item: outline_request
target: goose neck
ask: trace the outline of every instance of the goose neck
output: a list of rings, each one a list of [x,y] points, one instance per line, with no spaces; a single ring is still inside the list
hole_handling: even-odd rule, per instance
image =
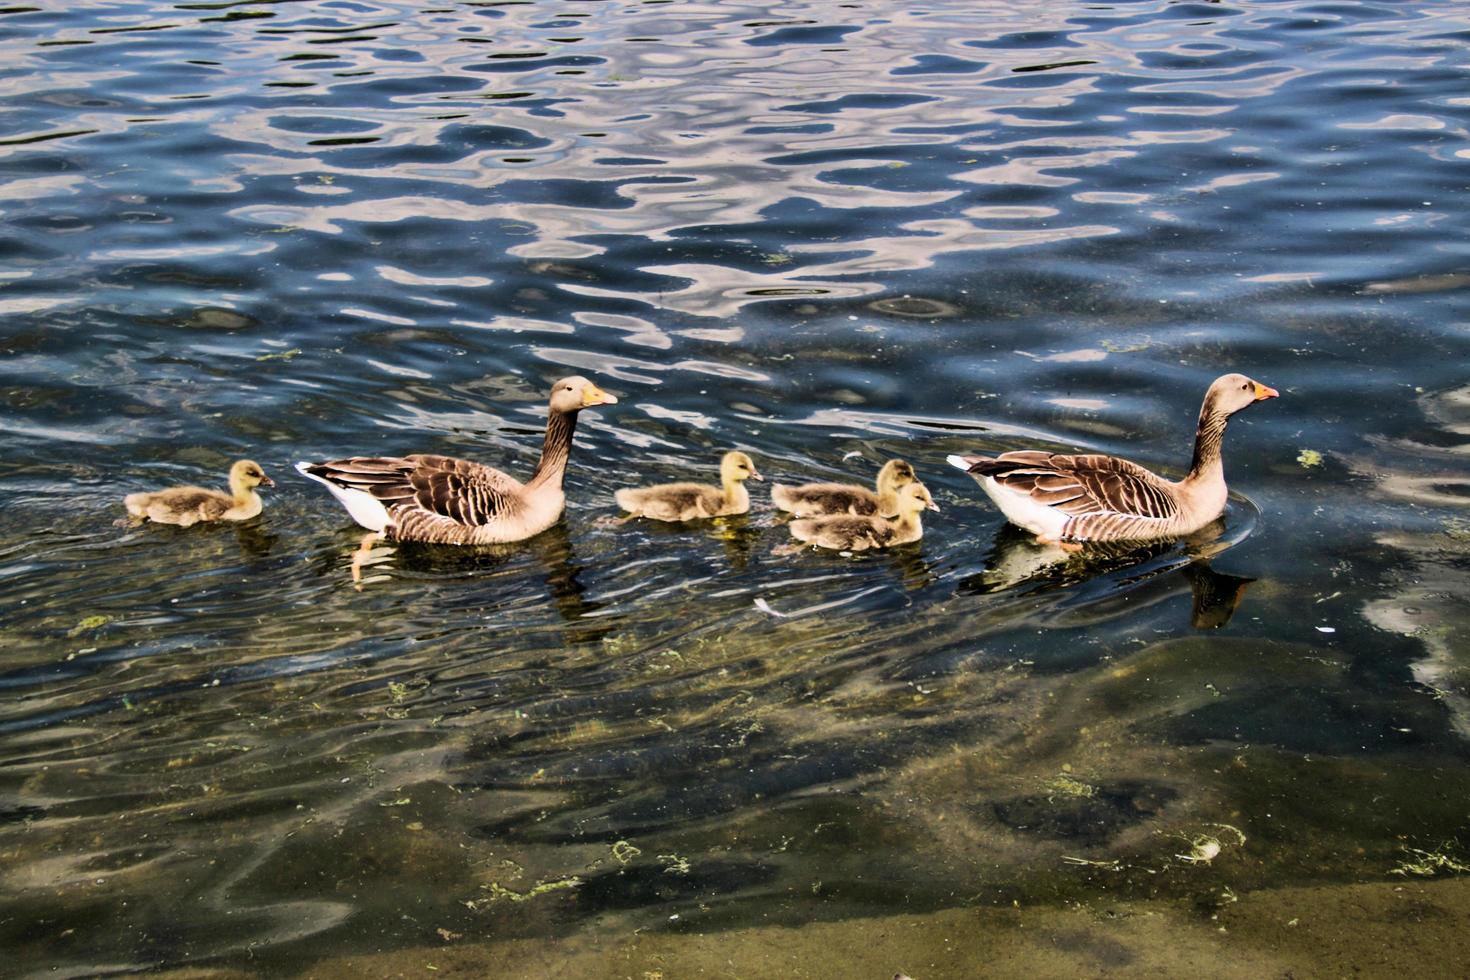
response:
[[[560,489],[571,448],[576,421],[576,414],[552,410],[548,417],[540,460],[527,485],[532,486],[553,486]]]
[[[1196,482],[1224,475],[1221,451],[1223,437],[1230,415],[1215,410],[1207,403],[1202,409],[1199,418],[1192,461],[1186,480]]]

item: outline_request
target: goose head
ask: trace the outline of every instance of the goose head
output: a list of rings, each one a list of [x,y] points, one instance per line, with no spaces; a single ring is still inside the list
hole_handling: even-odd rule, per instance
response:
[[[1217,378],[1207,391],[1205,399],[1206,414],[1233,415],[1256,402],[1280,396],[1278,391],[1239,373],[1230,373]]]
[[[616,397],[600,389],[596,384],[581,376],[569,376],[559,380],[553,385],[550,398],[550,408],[553,413],[572,414],[591,407],[614,404],[619,401]]]
[[[746,453],[739,451],[731,451],[723,455],[721,462],[721,478],[724,483],[742,482],[748,479],[763,481],[764,477],[757,472],[752,460]]]

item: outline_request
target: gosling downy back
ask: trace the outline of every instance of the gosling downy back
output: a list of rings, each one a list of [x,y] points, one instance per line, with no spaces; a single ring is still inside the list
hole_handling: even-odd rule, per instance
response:
[[[260,514],[264,504],[255,489],[260,486],[275,486],[259,464],[251,460],[239,460],[232,465],[229,475],[230,493],[194,486],[173,487],[157,491],[129,494],[124,499],[124,504],[130,516],[135,519],[187,527],[200,522],[249,520]]]
[[[819,547],[843,551],[858,551],[890,547],[921,540],[923,532],[920,516],[925,509],[939,511],[926,487],[916,482],[905,486],[897,495],[898,514],[894,517],[839,515],[795,520],[790,526],[791,533],[796,539]]]
[[[748,455],[740,451],[729,451],[721,458],[721,483],[720,487],[690,482],[673,483],[641,488],[626,488],[615,491],[615,498],[619,506],[630,515],[671,522],[678,522],[747,513],[751,502],[744,482],[749,479],[763,480]]]
[[[900,459],[889,459],[880,470],[877,476],[875,492],[859,485],[833,482],[817,482],[795,486],[773,485],[771,492],[772,500],[777,508],[800,517],[814,517],[846,514],[863,516],[877,514],[888,518],[898,513],[897,493],[902,487],[915,482],[917,478],[911,465]]]

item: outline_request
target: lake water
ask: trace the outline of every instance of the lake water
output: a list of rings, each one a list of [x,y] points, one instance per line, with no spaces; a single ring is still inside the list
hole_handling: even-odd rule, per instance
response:
[[[1470,863],[1470,247],[1470,10],[1456,2],[904,3],[444,2],[17,3],[0,10],[0,942],[19,973],[53,977],[190,966],[307,973],[328,959],[426,949],[583,949],[613,936],[719,937],[755,927],[830,927],[860,946],[870,917],[1159,901],[1222,920],[1280,888],[1413,881]],[[1184,468],[1204,387],[1233,369],[1283,392],[1234,421],[1224,447],[1233,500],[1224,521],[1186,542],[1049,563],[944,455],[1034,447],[1116,452],[1175,475]],[[490,552],[400,547],[353,589],[347,564],[361,532],[291,462],[355,454],[456,453],[525,475],[534,467],[551,379],[588,374],[622,401],[581,417],[563,522],[534,540]],[[772,480],[869,479],[886,457],[910,459],[941,504],[920,544],[869,556],[780,552],[789,536],[757,486],[750,516],[681,527],[615,523],[614,488],[710,473],[723,449],[745,448]],[[117,527],[123,494],[173,483],[219,484],[234,458],[254,457],[278,481],[259,520],[220,528]],[[731,975],[771,975],[756,955]]]

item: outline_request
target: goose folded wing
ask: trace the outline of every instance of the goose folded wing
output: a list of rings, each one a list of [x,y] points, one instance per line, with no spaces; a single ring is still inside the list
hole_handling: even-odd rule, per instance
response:
[[[412,490],[412,503],[422,509],[467,526],[484,525],[506,517],[516,509],[520,484],[502,472],[480,464],[444,456],[417,455],[405,458],[414,465],[406,476]]]
[[[343,488],[368,493],[386,506],[413,499],[414,491],[408,475],[416,468],[412,458],[382,457],[354,457],[307,466],[305,472]]]
[[[1177,503],[1159,478],[1147,470],[1128,461],[1105,455],[1067,455],[1038,452],[1015,452],[1002,455],[986,468],[994,470],[986,474],[1008,489],[1025,494],[1036,502],[1071,515],[1093,514],[1103,512],[1159,519],[1173,518],[1177,511]]]

